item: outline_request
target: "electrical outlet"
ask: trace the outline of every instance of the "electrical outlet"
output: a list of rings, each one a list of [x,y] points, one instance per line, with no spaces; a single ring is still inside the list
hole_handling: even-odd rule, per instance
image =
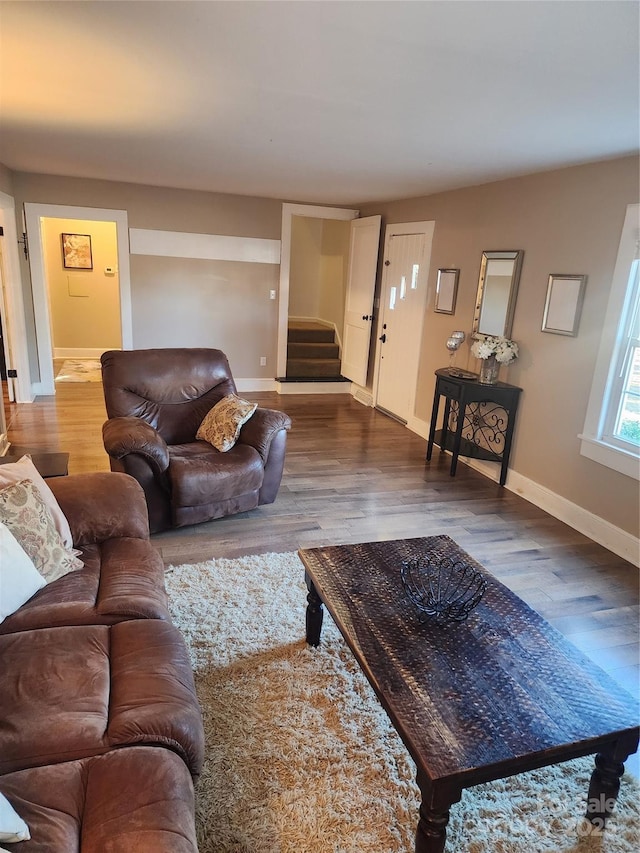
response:
[[[267,365],[267,359],[265,356],[261,356],[263,357],[260,357],[260,366],[264,366],[263,367]]]

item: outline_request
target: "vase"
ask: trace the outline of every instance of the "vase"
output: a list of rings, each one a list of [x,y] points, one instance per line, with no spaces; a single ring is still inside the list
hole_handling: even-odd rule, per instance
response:
[[[495,355],[490,355],[490,356],[482,360],[480,369],[479,382],[483,384],[495,384],[498,379],[498,375],[500,366]]]

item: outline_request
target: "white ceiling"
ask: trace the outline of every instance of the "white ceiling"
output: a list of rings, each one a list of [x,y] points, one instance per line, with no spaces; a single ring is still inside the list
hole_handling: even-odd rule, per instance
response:
[[[480,0],[393,0],[309,0],[130,2],[17,2],[0,3],[0,162],[15,170],[336,204],[409,197],[634,152],[639,148],[639,4],[634,0],[540,0],[536,2]]]

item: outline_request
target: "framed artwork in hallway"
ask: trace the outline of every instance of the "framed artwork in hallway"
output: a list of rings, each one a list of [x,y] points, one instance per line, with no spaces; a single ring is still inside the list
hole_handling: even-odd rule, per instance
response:
[[[65,269],[93,270],[91,242],[91,236],[86,234],[61,233],[62,246],[63,264]]]

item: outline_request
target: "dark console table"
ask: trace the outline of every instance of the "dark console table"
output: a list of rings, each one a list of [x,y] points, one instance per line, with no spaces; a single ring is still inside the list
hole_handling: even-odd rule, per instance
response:
[[[12,450],[0,458],[0,465],[17,462],[25,454],[29,454],[34,465],[43,478],[65,476],[68,474],[68,469],[69,453],[65,452],[59,452],[32,450],[25,448],[21,448],[18,452],[12,445]]]
[[[452,375],[448,368],[436,369],[436,382],[426,459],[431,460],[434,443],[452,452],[450,475],[455,475],[459,455],[469,457],[501,462],[500,485],[505,484],[519,398],[522,389],[500,381],[491,385],[480,383],[477,378],[467,379]],[[440,397],[445,397],[443,428],[436,431]]]

